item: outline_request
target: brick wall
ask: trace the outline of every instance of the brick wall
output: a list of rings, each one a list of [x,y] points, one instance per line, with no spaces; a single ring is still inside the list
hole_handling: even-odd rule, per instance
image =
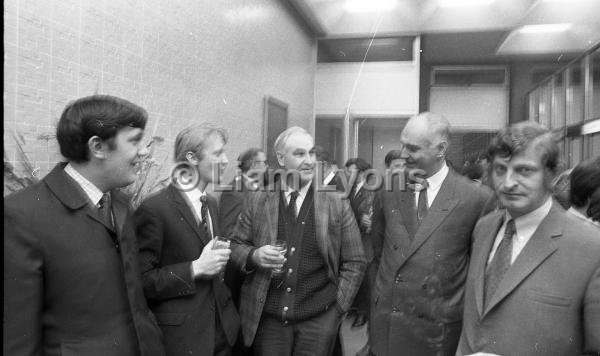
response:
[[[209,121],[225,127],[231,136],[227,152],[232,163],[244,148],[262,145],[263,97],[268,94],[289,104],[289,124],[302,126],[310,130],[312,126],[316,45],[281,2],[273,0],[181,0],[175,1],[143,0],[9,0],[4,2],[4,140],[5,154],[9,161],[19,167],[20,156],[16,151],[13,132],[22,135],[26,154],[43,177],[62,158],[54,138],[55,124],[66,103],[76,98],[96,93],[120,96],[145,107],[150,115],[147,133],[164,137],[166,141],[158,148],[157,159],[170,163],[174,136],[188,124]],[[233,176],[233,163],[226,171],[226,178]]]

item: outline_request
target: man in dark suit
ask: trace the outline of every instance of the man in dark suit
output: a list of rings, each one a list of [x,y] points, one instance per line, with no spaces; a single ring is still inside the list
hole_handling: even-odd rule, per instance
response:
[[[441,116],[431,113],[422,113],[410,119],[400,135],[409,181],[405,181],[403,174],[395,174],[391,191],[380,190],[375,198],[372,234],[375,262],[379,265],[372,297],[370,324],[371,352],[378,356],[389,355],[453,355],[456,350],[461,328],[463,293],[468,264],[472,230],[481,214],[486,211],[486,206],[492,206],[492,192],[459,175],[446,165],[445,157],[449,144],[449,122]]]
[[[474,244],[465,293],[464,323],[457,355],[477,354],[494,355],[560,355],[600,354],[600,230],[567,213],[552,197],[551,182],[556,175],[559,151],[550,131],[536,123],[522,122],[502,130],[492,142],[488,150],[493,184],[500,201],[505,208],[485,217],[478,222],[473,234]]]
[[[344,185],[341,178],[336,164],[331,160],[329,152],[325,151],[323,147],[319,146],[315,146],[314,149],[316,159],[318,164],[320,164],[320,167],[316,166],[321,170],[317,173],[321,175],[315,178],[322,178],[322,185],[331,187],[339,192],[344,192]]]
[[[258,148],[251,148],[241,153],[237,161],[240,174],[235,177],[221,194],[219,208],[219,220],[221,224],[221,230],[225,236],[230,236],[241,214],[244,202],[247,200],[249,194],[258,190],[264,187],[264,176],[268,166],[265,152]],[[233,300],[237,308],[239,309],[241,288],[244,280],[244,274],[232,263],[228,263],[225,273],[225,282],[230,288]],[[246,349],[243,344],[243,340],[240,334],[233,350],[233,355],[240,355],[251,354],[250,350]]]
[[[4,212],[4,355],[90,355],[95,356],[164,355],[161,334],[144,298],[136,264],[136,247],[131,226],[125,223],[129,210],[128,198],[115,189],[131,184],[137,177],[137,165],[148,152],[141,142],[147,119],[145,110],[125,100],[109,96],[94,95],[76,100],[66,107],[60,118],[57,129],[57,137],[62,154],[69,162],[59,164],[41,181],[5,199]]]
[[[181,169],[189,174],[189,185],[184,185],[176,179],[170,186],[144,201],[135,213],[134,218],[139,248],[139,262],[145,294],[164,334],[165,346],[168,355],[229,355],[239,331],[239,318],[228,288],[223,281],[222,274],[231,252],[227,243],[223,246],[217,245],[216,236],[222,236],[219,228],[217,206],[215,199],[205,193],[208,184],[219,178],[228,161],[225,152],[227,136],[223,130],[207,125],[197,125],[185,129],[179,133],[175,141],[176,170]],[[175,172],[174,177],[179,177],[179,172]]]
[[[348,310],[361,282],[365,267],[365,261],[359,232],[348,202],[341,200],[337,192],[319,191],[313,181],[315,158],[313,150],[314,142],[312,136],[299,127],[290,127],[277,138],[274,147],[280,165],[284,167],[282,175],[277,184],[251,196],[234,231],[235,242],[232,246],[232,259],[247,275],[243,286],[240,310],[244,340],[247,346],[253,344],[255,355],[329,355],[332,351],[342,314]],[[277,249],[274,245],[277,240],[287,241],[287,252]]]

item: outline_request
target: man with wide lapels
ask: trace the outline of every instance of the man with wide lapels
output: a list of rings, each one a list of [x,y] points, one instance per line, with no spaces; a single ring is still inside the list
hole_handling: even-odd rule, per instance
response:
[[[393,175],[392,190],[380,190],[375,198],[372,231],[375,263],[379,265],[372,294],[370,325],[371,352],[377,356],[392,355],[453,355],[458,342],[461,326],[464,285],[468,266],[472,231],[478,218],[492,205],[492,191],[476,184],[461,176],[448,167],[445,158],[449,144],[449,123],[443,116],[432,113],[422,113],[410,119],[401,133],[402,152],[406,170],[410,172],[406,180],[402,170]]]
[[[319,191],[313,179],[315,166],[314,143],[312,136],[300,127],[290,127],[277,138],[274,147],[279,163],[283,168],[282,176],[275,185],[250,196],[232,236],[236,239],[232,246],[232,259],[240,269],[247,273],[242,292],[240,311],[244,341],[249,347],[252,343],[255,355],[328,355],[332,352],[341,317],[349,308],[361,282],[365,268],[365,262],[360,235],[350,205],[334,191]]]
[[[488,150],[493,186],[504,208],[485,217],[479,221],[473,233],[474,242],[465,293],[464,323],[457,355],[595,355],[600,354],[600,233],[598,229],[567,213],[552,197],[551,183],[557,172],[559,150],[549,130],[534,122],[522,122],[502,130],[492,142]]]
[[[171,356],[182,355],[229,355],[238,335],[239,319],[229,289],[223,281],[223,274],[231,252],[228,242],[216,239],[221,236],[216,200],[205,191],[208,185],[219,178],[228,161],[225,152],[227,136],[224,130],[208,125],[195,125],[182,130],[176,138],[174,151],[177,164],[173,174],[174,179],[171,185],[144,201],[135,213],[134,218],[139,248],[139,262],[145,294],[163,332],[167,354]],[[187,173],[187,182],[181,177],[180,172]]]
[[[116,189],[133,183],[137,177],[138,164],[148,152],[142,141],[148,114],[144,109],[123,99],[105,95],[96,95],[78,99],[67,105],[58,122],[57,137],[61,153],[69,162],[59,164],[41,181],[4,199],[4,355],[80,355],[103,356],[164,355],[161,332],[146,305],[136,263],[136,246],[132,226],[125,221],[129,213],[129,199]]]

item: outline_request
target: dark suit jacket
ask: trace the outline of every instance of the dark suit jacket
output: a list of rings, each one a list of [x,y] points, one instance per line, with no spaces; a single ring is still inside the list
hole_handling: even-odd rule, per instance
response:
[[[125,356],[134,354],[149,355],[164,355],[161,332],[146,304],[136,264],[137,246],[131,235],[133,227],[124,223],[129,212],[128,200],[121,192],[112,192],[112,205],[117,227],[115,231],[105,226],[86,194],[74,180],[64,172],[64,164],[58,164],[42,181],[6,198],[4,209],[4,355],[60,355]]]
[[[338,286],[337,305],[340,310],[344,311],[348,310],[361,283],[366,266],[360,235],[348,201],[340,199],[337,192],[314,191],[315,224],[317,244],[327,266],[329,278]],[[240,269],[244,270],[248,256],[253,247],[258,247],[275,242],[277,237],[280,188],[278,183],[275,187],[269,186],[266,190],[250,196],[233,234],[236,241],[232,249],[232,260]],[[254,339],[262,313],[271,278],[271,271],[259,268],[247,275],[243,286],[240,310],[243,337],[246,345],[250,346]],[[315,187],[314,181],[311,190]]]
[[[234,345],[239,329],[239,317],[232,302],[229,289],[217,276],[212,279],[192,279],[191,262],[199,257],[205,245],[210,241],[210,237],[196,221],[193,211],[180,191],[171,185],[155,195],[145,200],[135,213],[134,217],[139,247],[139,262],[145,294],[149,305],[156,317],[165,337],[165,347],[168,355],[212,355],[214,350],[216,313],[217,312],[230,345]],[[208,196],[209,211],[211,216],[215,235],[220,235],[215,198]]]
[[[504,209],[489,215],[479,221],[473,233],[474,245],[465,293],[464,324],[457,355],[485,352],[503,355],[577,355],[586,352],[600,353],[600,230],[582,222],[566,213],[555,200],[552,208],[506,273],[491,301],[484,308],[483,297],[485,265],[504,214]]]
[[[351,192],[349,198],[352,209],[360,231],[366,258],[369,263],[373,260],[373,248],[371,238],[371,234],[366,227],[361,224],[362,216],[369,213],[372,207],[375,192],[367,190],[364,185],[358,190],[358,193]]]
[[[412,215],[415,209],[414,190],[407,188],[400,190],[397,182],[393,184],[394,191],[380,190],[375,200],[372,237],[375,250],[375,263],[379,263],[372,299],[370,336],[372,351],[377,355],[442,355],[454,353],[459,339],[461,325],[464,285],[467,272],[471,242],[471,232],[486,206],[494,206],[491,191],[457,174],[451,168],[420,227],[412,226]],[[415,231],[413,238],[410,231]],[[402,177],[395,176],[396,181]]]

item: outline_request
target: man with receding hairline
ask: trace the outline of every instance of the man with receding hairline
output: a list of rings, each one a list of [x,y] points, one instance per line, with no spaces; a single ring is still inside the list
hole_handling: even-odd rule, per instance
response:
[[[249,197],[233,235],[235,242],[232,246],[232,259],[241,270],[247,273],[242,292],[240,311],[244,341],[247,346],[252,345],[255,355],[307,355],[326,356],[331,354],[342,316],[349,308],[362,280],[366,263],[358,228],[348,201],[340,199],[338,192],[318,190],[319,185],[313,180],[315,166],[314,141],[311,135],[300,127],[290,127],[277,138],[274,147],[283,174],[277,183]],[[287,250],[281,251],[274,246],[277,239],[287,243]]]
[[[371,352],[377,356],[394,355],[454,355],[461,330],[463,288],[467,271],[471,241],[470,236],[477,219],[492,206],[492,193],[486,188],[479,186],[458,174],[448,167],[445,158],[449,145],[449,123],[443,116],[432,113],[422,113],[410,119],[401,133],[402,157],[411,178],[403,185],[393,181],[393,191],[380,190],[375,198],[372,236],[375,253],[374,263],[379,265],[371,301],[370,334]],[[395,175],[396,180],[404,177]]]

